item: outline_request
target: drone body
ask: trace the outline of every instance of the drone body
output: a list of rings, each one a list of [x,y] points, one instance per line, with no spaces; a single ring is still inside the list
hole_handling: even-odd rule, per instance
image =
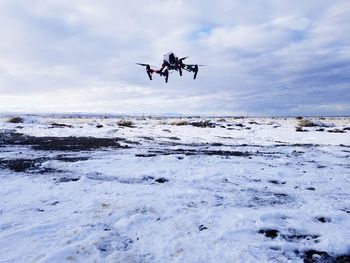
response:
[[[165,77],[165,82],[167,83],[168,82],[169,72],[173,70],[178,71],[180,76],[182,76],[182,74],[183,70],[194,73],[194,79],[196,79],[198,72],[198,70],[199,66],[203,66],[204,65],[189,64],[185,64],[183,61],[188,57],[184,57],[179,59],[174,53],[170,52],[164,55],[162,67],[158,70],[154,69],[153,70],[149,64],[137,63],[136,64],[146,67],[146,71],[151,81],[152,79],[152,74],[155,73]]]

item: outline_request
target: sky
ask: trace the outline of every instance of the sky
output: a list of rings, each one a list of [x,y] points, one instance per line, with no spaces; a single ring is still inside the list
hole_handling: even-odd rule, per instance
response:
[[[59,0],[0,0],[0,111],[51,112],[88,112],[142,114],[200,114],[266,116],[325,115],[350,115],[350,0],[297,0],[293,1],[263,0],[240,1],[236,0],[130,0],[126,1],[116,0]],[[187,63],[209,65],[200,69],[197,80],[193,80],[192,74],[185,72],[182,78],[175,71],[171,75],[166,85],[163,78],[155,75],[153,81],[149,80],[143,68],[134,63],[139,62],[148,63],[159,69],[165,53],[170,51],[181,57],[188,56]]]

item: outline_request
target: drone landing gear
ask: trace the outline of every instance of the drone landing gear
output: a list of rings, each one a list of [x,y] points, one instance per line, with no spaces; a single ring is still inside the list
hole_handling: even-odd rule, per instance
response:
[[[194,79],[196,79],[198,72],[198,65],[195,65],[193,70],[194,74]]]
[[[152,75],[153,71],[151,69],[149,65],[146,66],[146,71],[148,75],[150,80],[152,80]]]
[[[182,68],[187,71],[189,72],[193,72],[194,74],[193,78],[196,79],[199,69],[199,66],[197,65],[188,65],[182,64]],[[181,74],[180,72],[180,76],[182,76],[182,72],[180,70]]]
[[[152,79],[152,74],[155,73],[165,77],[165,81],[167,84],[169,76],[169,72],[168,69],[164,70],[165,71],[159,70],[154,70],[149,67],[151,66],[146,66],[146,70],[148,75],[151,81]]]
[[[165,71],[160,73],[160,75],[165,77],[165,82],[167,83],[168,82],[169,72],[167,68]]]

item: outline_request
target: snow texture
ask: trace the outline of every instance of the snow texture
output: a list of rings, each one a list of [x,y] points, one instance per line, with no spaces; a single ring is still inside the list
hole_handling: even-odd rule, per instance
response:
[[[0,124],[0,262],[349,262],[350,248],[350,118],[309,118],[315,123],[315,127],[296,127],[298,122],[295,118],[184,118],[180,121],[163,117],[129,117],[129,126],[117,125],[121,118],[73,116],[68,117],[24,116],[22,123],[9,123],[7,116],[1,116]]]

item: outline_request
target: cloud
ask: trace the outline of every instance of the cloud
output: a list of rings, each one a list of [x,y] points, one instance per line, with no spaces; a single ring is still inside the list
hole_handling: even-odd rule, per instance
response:
[[[0,43],[0,110],[12,110],[95,111],[146,113],[176,112],[189,114],[240,113],[265,115],[314,114],[349,114],[350,88],[349,68],[350,64],[350,38],[346,33],[350,31],[350,2],[339,0],[334,1],[324,0],[313,2],[298,1],[279,3],[275,1],[257,0],[247,2],[222,0],[218,1],[150,0],[141,3],[135,0],[123,1],[102,1],[84,0],[71,1],[35,0],[30,3],[19,0],[2,0],[0,4],[1,25],[0,32],[2,39]],[[159,67],[163,54],[171,50],[180,56],[190,55],[188,62],[210,65],[201,69],[195,82],[189,73],[181,78],[176,73],[172,74],[167,86],[160,77],[150,82],[142,68],[137,66],[134,62],[146,62]]]

